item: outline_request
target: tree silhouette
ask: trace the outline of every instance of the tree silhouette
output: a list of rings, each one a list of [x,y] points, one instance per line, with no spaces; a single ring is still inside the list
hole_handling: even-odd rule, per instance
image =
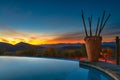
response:
[[[35,56],[37,53],[37,49],[35,48],[28,48],[28,49],[17,51],[16,50],[16,55],[21,56]]]
[[[6,52],[6,49],[4,48],[0,48],[0,55],[4,55],[4,52]]]
[[[87,57],[87,54],[85,44],[83,44],[80,49],[82,56]]]
[[[46,57],[55,57],[56,53],[55,49],[53,48],[46,48],[41,55],[41,56]]]

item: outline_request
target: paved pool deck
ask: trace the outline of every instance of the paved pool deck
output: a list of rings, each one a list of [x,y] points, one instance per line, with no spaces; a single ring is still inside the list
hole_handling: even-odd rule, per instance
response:
[[[99,62],[101,61],[97,62],[90,62],[83,60],[84,61],[80,61],[80,64],[92,67],[100,70],[106,73],[110,76],[115,80],[120,80],[120,65],[111,64],[106,62]]]

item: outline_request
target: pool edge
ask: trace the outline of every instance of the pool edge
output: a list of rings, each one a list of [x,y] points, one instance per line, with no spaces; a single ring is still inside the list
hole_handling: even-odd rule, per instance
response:
[[[115,80],[120,80],[120,76],[115,73],[115,72],[108,68],[104,66],[100,66],[95,63],[93,63],[85,61],[80,61],[79,65],[83,65],[91,67],[99,70],[105,73],[111,77]]]

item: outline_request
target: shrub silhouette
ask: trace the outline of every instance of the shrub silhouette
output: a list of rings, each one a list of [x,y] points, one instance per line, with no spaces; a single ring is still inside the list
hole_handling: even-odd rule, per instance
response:
[[[37,49],[35,48],[28,48],[28,49],[16,51],[16,55],[21,56],[35,56],[36,53],[37,55]]]
[[[55,57],[56,56],[56,52],[54,48],[46,48],[41,55],[41,56],[46,57]]]
[[[6,52],[6,49],[4,48],[0,48],[0,55],[4,55],[4,52]]]

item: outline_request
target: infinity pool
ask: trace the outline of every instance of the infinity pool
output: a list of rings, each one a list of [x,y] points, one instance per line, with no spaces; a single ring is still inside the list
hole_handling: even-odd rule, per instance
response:
[[[90,67],[79,65],[79,61],[66,60],[56,59],[42,58],[38,58],[22,57],[9,57],[1,56],[0,59],[0,80],[113,80],[113,79],[104,73],[100,71]]]

